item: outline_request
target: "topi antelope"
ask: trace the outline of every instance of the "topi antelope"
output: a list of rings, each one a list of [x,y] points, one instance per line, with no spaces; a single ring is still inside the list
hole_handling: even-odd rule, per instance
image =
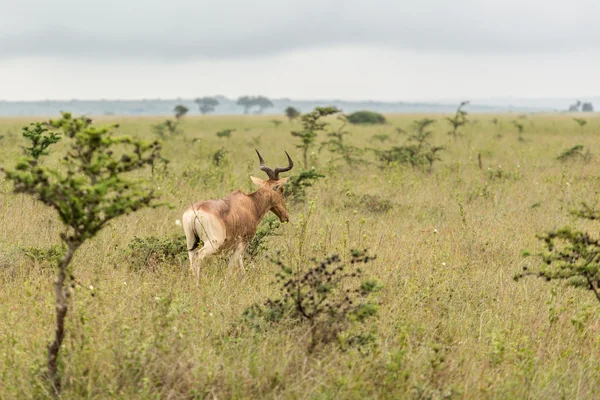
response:
[[[219,252],[234,251],[229,263],[230,267],[237,262],[243,272],[244,270],[242,254],[250,240],[254,237],[258,225],[268,211],[272,211],[283,222],[289,221],[283,194],[283,186],[289,178],[279,178],[280,173],[290,171],[294,165],[287,151],[288,167],[272,169],[266,165],[260,153],[256,150],[260,164],[260,169],[266,173],[269,179],[265,180],[251,176],[251,180],[260,188],[254,192],[246,195],[237,189],[224,199],[202,201],[193,205],[185,211],[182,217],[182,223],[186,237],[191,269],[199,280],[201,262],[206,257]],[[204,247],[198,248],[201,240]]]

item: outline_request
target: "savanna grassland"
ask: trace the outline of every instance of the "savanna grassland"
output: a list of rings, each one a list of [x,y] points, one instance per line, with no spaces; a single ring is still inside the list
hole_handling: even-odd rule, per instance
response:
[[[250,175],[263,178],[254,149],[258,147],[269,166],[286,166],[285,149],[297,163],[290,176],[302,169],[302,156],[290,131],[299,128],[299,122],[272,124],[273,116],[183,117],[182,134],[165,139],[162,155],[170,161],[167,169],[144,175],[173,207],[149,208],[113,221],[98,236],[85,243],[73,259],[76,282],[60,362],[63,380],[62,398],[180,399],[203,398],[433,398],[497,399],[516,398],[595,398],[600,391],[600,312],[597,301],[589,291],[532,278],[514,282],[513,277],[525,265],[536,266],[536,259],[522,259],[521,250],[540,251],[541,244],[534,235],[564,225],[583,227],[596,234],[598,226],[575,219],[568,212],[584,201],[595,204],[600,188],[600,116],[587,115],[588,124],[581,128],[569,115],[504,115],[474,115],[455,140],[446,133],[451,129],[441,115],[426,115],[434,119],[432,143],[445,146],[430,173],[395,163],[384,168],[371,151],[362,156],[370,163],[349,165],[316,146],[310,150],[309,163],[325,176],[308,189],[305,201],[287,202],[291,221],[263,240],[268,250],[246,261],[246,274],[227,266],[227,259],[217,258],[203,266],[199,287],[192,278],[185,255],[164,260],[159,254],[131,250],[133,238],[183,241],[183,230],[176,223],[187,206],[198,200],[224,197],[234,190],[253,191]],[[47,346],[54,330],[53,258],[46,250],[60,243],[61,226],[54,211],[25,195],[12,193],[12,182],[0,177],[0,399],[43,398],[50,396],[43,378]],[[279,293],[275,278],[278,267],[264,257],[278,253],[291,268],[304,269],[311,259],[336,254],[345,257],[352,248],[367,249],[378,258],[364,266],[365,276],[379,280],[385,287],[372,297],[379,305],[377,315],[366,323],[375,340],[358,347],[334,341],[309,352],[307,327],[302,324],[275,324],[257,329],[242,318],[245,309]],[[351,134],[345,140],[357,147],[387,148],[406,142],[412,121],[425,115],[388,115],[388,125],[347,127]],[[6,167],[13,166],[25,142],[19,129],[36,118],[0,119],[0,161]],[[120,122],[119,132],[141,138],[154,138],[151,127],[161,118],[101,117],[97,123]],[[556,159],[563,151],[579,143],[592,154],[563,162]],[[43,162],[55,165],[66,143],[56,144]],[[226,128],[235,129],[229,138],[214,135]],[[214,153],[223,147],[226,153],[215,166]],[[520,140],[514,119],[524,126]],[[332,128],[340,123],[329,117]],[[316,142],[327,140],[322,132]],[[401,126],[408,134],[395,132]]]

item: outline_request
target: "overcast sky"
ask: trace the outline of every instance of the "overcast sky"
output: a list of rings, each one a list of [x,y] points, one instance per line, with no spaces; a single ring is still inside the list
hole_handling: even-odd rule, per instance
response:
[[[203,95],[220,94],[230,97],[251,94],[302,99],[395,100],[437,100],[462,98],[523,97],[590,97],[600,95],[600,0],[302,0],[197,0],[193,1],[175,0],[0,0],[0,100],[79,99],[191,98]]]

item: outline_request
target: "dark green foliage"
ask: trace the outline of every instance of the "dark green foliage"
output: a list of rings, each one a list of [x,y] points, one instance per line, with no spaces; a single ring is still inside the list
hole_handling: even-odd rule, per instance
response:
[[[284,188],[286,196],[290,196],[293,202],[301,202],[305,201],[306,197],[306,189],[314,184],[317,180],[326,177],[319,173],[313,168],[313,169],[300,172],[298,175],[294,175],[290,176],[288,181]]]
[[[283,123],[282,122],[282,121],[274,119],[269,122],[273,123],[274,127],[276,128]]]
[[[187,114],[189,110],[186,106],[179,104],[180,105],[176,105],[173,111],[177,120],[178,120]]]
[[[580,118],[573,118],[573,119],[579,126],[583,128],[587,123],[587,120]]]
[[[299,117],[300,117],[301,113],[296,108],[289,106],[285,109],[285,114],[286,116],[290,121],[291,122],[295,119]]]
[[[257,256],[264,253],[268,248],[266,243],[266,239],[271,236],[278,236],[277,230],[281,224],[277,217],[272,213],[266,215],[257,229],[256,234],[245,249],[245,253],[249,256],[250,260],[254,259]]]
[[[513,120],[512,123],[514,127],[518,130],[518,139],[519,141],[523,141],[525,140],[522,135],[524,131],[525,127],[523,123],[519,121]]]
[[[21,248],[22,253],[27,257],[32,260],[38,263],[48,263],[56,265],[59,261],[64,255],[64,247],[60,245],[54,245],[48,248],[32,247],[34,246]]]
[[[337,254],[320,261],[313,258],[314,266],[307,269],[294,269],[286,265],[279,259],[270,260],[280,268],[276,276],[280,292],[279,297],[268,299],[262,304],[255,304],[244,312],[243,317],[256,327],[282,322],[305,324],[309,330],[311,339],[308,345],[309,352],[314,350],[317,345],[330,343],[339,339],[340,334],[345,331],[353,324],[362,324],[376,314],[378,306],[370,300],[370,295],[380,290],[382,286],[379,282],[372,280],[359,280],[364,275],[360,265],[365,264],[376,258],[368,256],[366,252],[353,250],[348,263],[343,262]]]
[[[114,137],[110,127],[93,127],[90,119],[74,118],[68,113],[63,113],[62,119],[50,122],[51,126],[61,130],[71,140],[70,147],[63,159],[63,166],[60,170],[38,165],[30,158],[21,158],[14,169],[6,171],[7,178],[14,182],[14,192],[29,194],[57,211],[62,222],[68,227],[69,234],[65,236],[66,242],[74,241],[80,243],[94,236],[113,218],[132,212],[149,205],[156,198],[153,190],[144,188],[141,183],[124,178],[121,174],[140,169],[158,159],[160,155],[160,144],[155,142],[136,141],[128,137]],[[129,152],[118,157],[115,153],[115,148],[129,148]]]
[[[30,156],[35,160],[39,159],[41,155],[47,155],[46,149],[51,145],[60,141],[61,139],[60,133],[54,131],[50,131],[47,124],[37,122],[39,123],[33,123],[22,128],[22,136],[31,141],[31,147],[24,147],[24,151],[26,155]]]
[[[351,165],[364,162],[362,157],[364,150],[348,144],[343,140],[350,133],[344,130],[347,123],[346,117],[340,114],[338,118],[342,123],[340,127],[335,131],[329,132],[327,135],[329,140],[322,142],[319,151],[326,147],[331,153],[338,155],[340,159]]]
[[[463,107],[469,104],[469,101],[463,101],[459,105],[455,114],[453,117],[447,117],[446,119],[451,125],[452,129],[453,130],[447,133],[452,136],[456,139],[459,134],[458,129],[468,123],[467,117],[468,113],[462,109]]]
[[[340,110],[334,107],[317,107],[311,112],[301,116],[302,131],[291,131],[292,136],[297,137],[301,140],[301,144],[297,145],[298,148],[302,149],[303,153],[304,169],[308,169],[308,151],[313,146],[319,131],[320,132],[324,131],[327,123],[321,120],[321,118],[330,115],[335,114],[340,112]]]
[[[216,98],[212,97],[203,97],[201,98],[197,98],[194,102],[198,105],[199,109],[202,114],[206,114],[214,111],[217,106],[219,105],[219,101]]]
[[[160,238],[155,236],[143,237],[134,237],[125,250],[125,254],[127,261],[127,265],[136,270],[150,269],[159,265],[170,264],[184,265],[187,261],[188,253],[187,255],[186,240],[184,235],[167,238]]]
[[[227,156],[228,151],[223,147],[212,154],[212,161],[213,165],[218,166],[216,167],[220,166],[225,163]]]
[[[426,129],[436,121],[431,119],[425,118],[413,122],[414,133],[408,139],[408,144],[401,146],[395,146],[390,149],[384,150],[374,149],[375,153],[382,162],[386,165],[392,163],[405,164],[409,165],[413,168],[427,168],[428,172],[431,172],[435,161],[441,160],[438,153],[445,148],[442,146],[433,146],[429,141],[433,132]]]
[[[153,131],[160,139],[164,140],[171,137],[178,135],[182,133],[181,128],[180,130],[178,121],[170,120],[166,120],[161,123],[152,126]]]
[[[237,101],[236,104],[244,108],[244,113],[248,114],[251,108],[255,107],[259,108],[258,109],[255,114],[260,114],[267,108],[273,107],[273,103],[267,98],[263,96],[240,96]]]
[[[542,278],[546,281],[559,280],[565,281],[572,286],[579,287],[592,291],[600,303],[600,241],[587,232],[578,231],[568,227],[564,227],[537,236],[544,244],[545,250],[537,255],[541,262],[541,266],[534,271],[530,271],[528,266],[523,267],[523,272],[515,275],[514,279],[518,280],[527,276],[534,276]],[[599,220],[600,212],[584,203],[582,209],[571,213],[580,218],[591,220]],[[525,251],[522,255],[529,257],[529,252]]]
[[[562,161],[566,161],[578,158],[585,161],[589,161],[591,156],[589,150],[585,154],[583,151],[585,146],[581,145],[576,145],[566,150],[557,157],[557,160]]]
[[[581,104],[583,105],[582,106],[581,111],[584,112],[594,112],[594,108],[592,103],[590,102],[585,102]]]
[[[362,124],[366,125],[383,124],[387,123],[385,117],[381,114],[376,112],[363,110],[364,111],[359,111],[349,114],[347,117],[348,122],[352,124]]]
[[[216,133],[216,136],[220,138],[229,138],[231,137],[231,133],[235,131],[235,129],[233,129],[227,128],[229,129],[224,129]]]

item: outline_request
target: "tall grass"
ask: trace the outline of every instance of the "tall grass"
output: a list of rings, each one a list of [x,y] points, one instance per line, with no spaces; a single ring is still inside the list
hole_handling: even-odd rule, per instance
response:
[[[332,253],[346,254],[349,248],[366,248],[378,258],[364,267],[366,274],[386,284],[378,296],[379,312],[371,323],[377,339],[369,351],[331,345],[310,354],[306,350],[309,338],[303,326],[279,326],[259,331],[249,329],[241,322],[244,309],[277,293],[272,281],[278,267],[259,256],[249,263],[245,276],[227,266],[226,259],[215,258],[204,267],[199,288],[193,283],[186,263],[166,262],[145,268],[132,264],[129,245],[135,237],[171,238],[182,234],[175,222],[193,201],[223,197],[235,189],[253,190],[249,175],[261,176],[253,148],[257,147],[270,164],[285,165],[285,149],[298,163],[302,156],[289,132],[300,127],[298,123],[273,125],[270,117],[187,117],[180,124],[185,133],[166,140],[163,155],[171,161],[166,172],[157,171],[153,180],[176,209],[146,210],[115,222],[82,248],[74,260],[78,273],[62,361],[64,381],[63,398],[368,398],[593,398],[600,389],[600,310],[589,293],[557,284],[545,285],[533,279],[515,283],[511,277],[522,269],[521,249],[540,249],[535,233],[567,224],[581,224],[566,213],[584,200],[594,203],[600,184],[599,116],[589,116],[585,130],[573,125],[570,115],[529,116],[519,121],[526,127],[521,141],[509,115],[473,115],[457,141],[450,138],[442,115],[426,115],[436,120],[432,143],[446,148],[431,174],[396,164],[382,169],[377,162],[347,166],[325,151],[310,154],[325,177],[308,190],[307,203],[289,204],[291,223],[279,227],[279,235],[266,238],[270,253],[280,251],[285,263],[301,267]],[[49,397],[42,375],[46,346],[53,328],[52,261],[22,249],[45,248],[58,244],[59,223],[52,211],[22,195],[12,195],[10,185],[2,179],[0,191],[0,399]],[[405,140],[394,128],[410,130],[411,122],[424,115],[388,115],[388,125],[350,128],[349,144],[359,147],[391,146]],[[24,145],[19,128],[34,119],[0,119],[0,161],[12,165]],[[153,136],[151,128],[160,118],[111,117],[103,119],[121,123],[121,132],[142,138]],[[555,158],[577,143],[592,151],[591,160],[562,163]],[[224,145],[228,161],[214,167],[212,155]],[[220,140],[214,133],[227,128],[237,131],[229,141]],[[388,134],[393,142],[376,144],[369,139],[375,134]],[[50,155],[47,162],[58,163],[57,157]],[[380,201],[387,207],[369,206]]]

